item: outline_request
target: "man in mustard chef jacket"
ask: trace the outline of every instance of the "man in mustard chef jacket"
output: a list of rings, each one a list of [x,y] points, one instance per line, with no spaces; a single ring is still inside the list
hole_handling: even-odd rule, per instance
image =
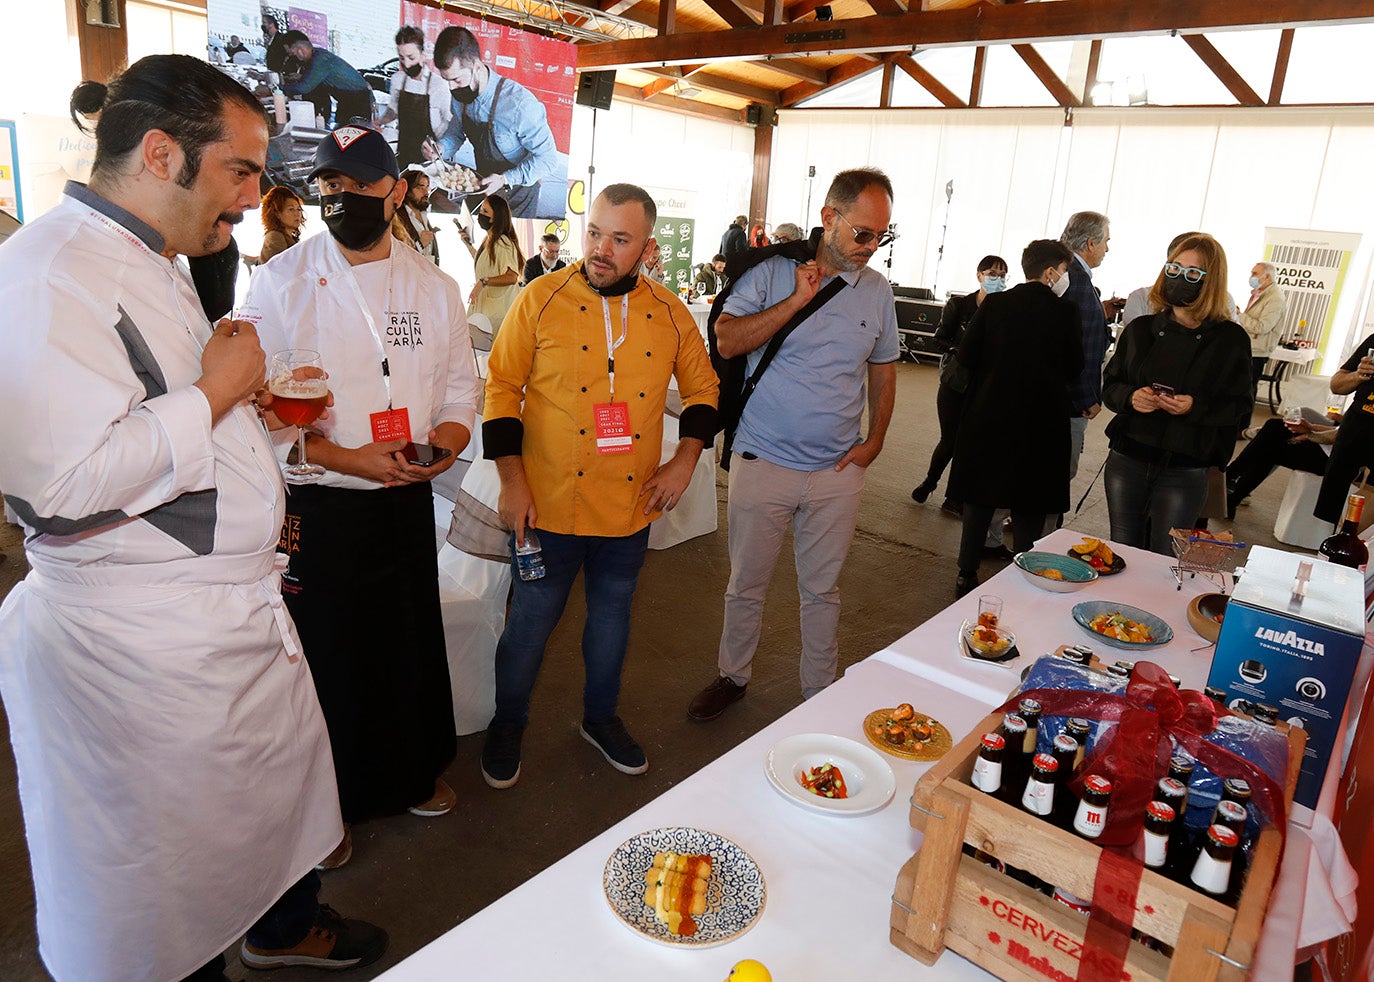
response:
[[[581,734],[617,769],[630,775],[647,772],[648,760],[616,714],[622,666],[628,643],[630,606],[649,538],[649,523],[677,504],[690,481],[701,450],[715,435],[718,383],[703,341],[686,307],[665,287],[639,274],[642,262],[659,248],[651,233],[657,216],[652,198],[640,187],[615,183],[593,201],[586,226],[583,262],[539,277],[523,289],[508,314],[490,356],[483,428],[484,456],[495,460],[501,478],[500,517],[511,531],[512,558],[536,529],[546,572],[542,579],[521,580],[517,568],[509,617],[496,651],[496,713],[488,730],[482,758],[483,778],[494,788],[510,788],[519,777],[521,737],[528,720],[530,698],[548,638],[560,618],[578,569],[584,570],[588,614],[582,642],[586,676]],[[663,416],[670,380],[675,377],[682,402],[677,453],[660,467]]]

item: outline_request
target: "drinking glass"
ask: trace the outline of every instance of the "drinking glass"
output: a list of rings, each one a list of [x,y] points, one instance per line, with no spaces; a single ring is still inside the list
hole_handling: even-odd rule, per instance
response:
[[[315,421],[324,411],[329,393],[328,384],[319,353],[308,349],[287,349],[273,355],[270,362],[268,388],[273,397],[271,408],[278,418],[299,428],[297,463],[287,465],[283,470],[285,480],[292,484],[310,484],[318,482],[326,471],[323,467],[308,463],[306,451],[306,426]]]
[[[983,595],[978,598],[978,623],[985,627],[997,627],[1002,613],[1003,601],[1001,597],[994,595]]]

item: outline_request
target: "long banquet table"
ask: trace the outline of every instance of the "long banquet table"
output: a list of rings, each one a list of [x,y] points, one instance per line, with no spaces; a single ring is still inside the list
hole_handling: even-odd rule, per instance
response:
[[[909,827],[908,799],[917,780],[930,767],[884,755],[898,780],[895,797],[869,816],[839,817],[802,809],[770,786],[763,767],[768,748],[791,734],[821,732],[866,742],[860,725],[868,711],[905,702],[938,715],[956,741],[975,726],[1018,682],[1020,665],[1066,642],[1088,640],[1067,613],[1085,594],[1054,595],[1035,588],[1010,566],[982,587],[883,650],[855,665],[836,683],[382,975],[389,982],[450,978],[460,966],[464,977],[716,981],[739,959],[758,958],[778,980],[893,977],[950,980],[993,978],[987,972],[949,950],[930,968],[910,958],[888,942],[890,900],[899,867],[920,847],[922,835]],[[734,840],[758,862],[768,890],[762,915],[750,931],[719,948],[687,949],[657,945],[621,923],[603,898],[602,871],[617,845],[643,830],[680,825],[700,827]],[[1353,875],[1328,820],[1321,813],[1307,818],[1309,829],[1290,822],[1289,844],[1251,980],[1290,979],[1297,949],[1343,932],[1353,914]],[[1167,559],[1124,548],[1127,570],[1092,587],[1092,599],[1115,599],[1151,610],[1172,624],[1176,639],[1151,655],[1190,687],[1202,686],[1210,663],[1210,649],[1187,626],[1183,608],[1190,596],[1213,588],[1199,577],[1177,592]],[[955,632],[983,592],[1004,597],[1004,620],[1016,633],[1023,653],[1016,671],[968,662],[955,654]],[[1063,552],[1080,537],[1063,530],[1043,539],[1041,548]],[[1113,649],[1096,644],[1099,654],[1110,661]]]

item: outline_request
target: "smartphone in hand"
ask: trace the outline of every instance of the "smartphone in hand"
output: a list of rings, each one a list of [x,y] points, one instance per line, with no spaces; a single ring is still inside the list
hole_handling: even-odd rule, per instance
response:
[[[414,465],[422,467],[430,467],[453,455],[452,452],[446,448],[411,442],[402,447],[401,452],[406,461]]]
[[[1162,383],[1153,383],[1149,386],[1156,395],[1174,396],[1177,393],[1173,387]]]

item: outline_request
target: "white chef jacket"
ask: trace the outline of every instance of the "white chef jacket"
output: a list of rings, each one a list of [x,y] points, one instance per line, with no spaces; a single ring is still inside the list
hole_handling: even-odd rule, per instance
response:
[[[83,981],[180,979],[215,957],[339,842],[342,832],[327,733],[297,636],[281,602],[276,545],[285,509],[281,481],[267,435],[251,409],[241,405],[212,427],[209,405],[195,383],[209,327],[187,276],[160,254],[162,238],[140,220],[78,184],[69,184],[61,203],[0,246],[0,333],[0,485],[25,529],[30,573],[0,608],[0,689],[10,723],[36,894],[40,954],[54,978]]]
[[[388,389],[382,361],[389,371],[391,407],[407,409],[413,442],[424,443],[433,428],[444,422],[458,422],[472,432],[479,389],[461,292],[457,284],[421,254],[392,240],[389,258],[352,268],[327,230],[312,236],[255,271],[239,316],[255,323],[266,354],[289,348],[318,350],[335,400],[328,417],[312,427],[337,446],[355,448],[373,442],[371,415],[388,409]],[[328,470],[319,483],[328,486],[361,489],[380,489],[381,483]],[[273,435],[283,461],[295,430],[290,427]]]

